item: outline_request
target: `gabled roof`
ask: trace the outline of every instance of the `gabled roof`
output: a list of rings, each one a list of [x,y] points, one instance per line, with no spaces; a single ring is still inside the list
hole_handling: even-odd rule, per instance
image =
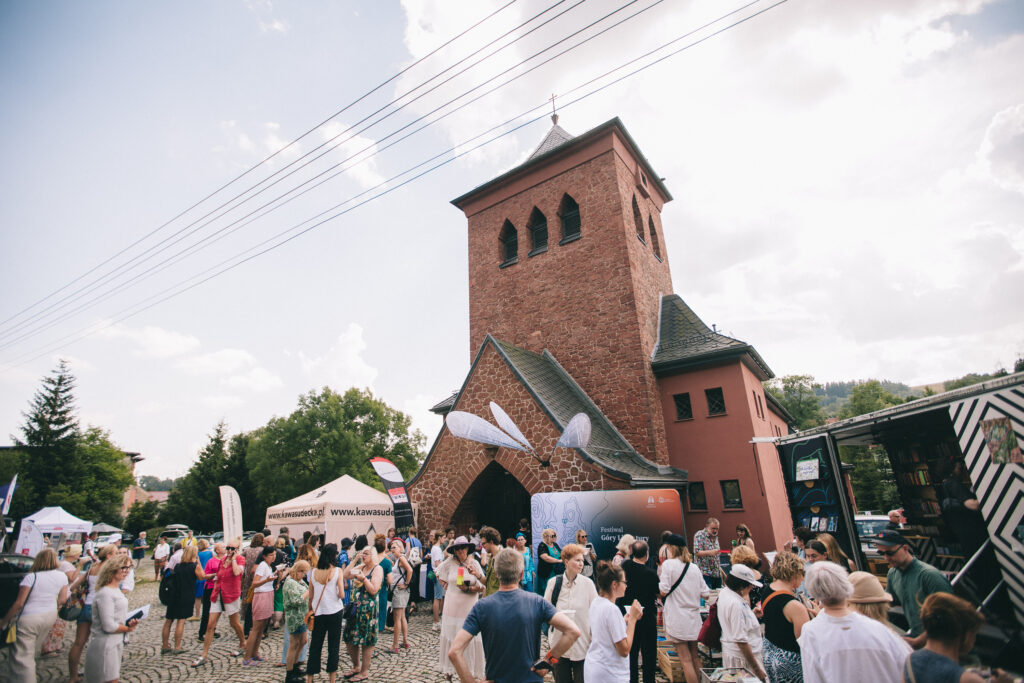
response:
[[[460,392],[456,391],[446,398],[436,404],[429,409],[432,412],[443,416],[448,413],[452,409]]]
[[[525,162],[450,201],[454,206],[461,208],[467,201],[484,194],[499,185],[515,177],[530,171],[548,161],[556,158],[613,130],[618,132],[620,136],[646,173],[647,177],[664,197],[666,202],[672,200],[672,196],[659,175],[654,170],[618,117],[616,117],[578,136],[572,136],[555,124],[536,149]]]
[[[582,412],[590,417],[592,428],[591,441],[585,449],[576,449],[583,459],[603,469],[612,476],[626,480],[634,487],[655,486],[680,487],[687,483],[687,471],[652,463],[638,453],[548,351],[539,354],[495,339],[488,334],[476,357],[464,384],[450,409],[458,406],[458,399],[467,386],[486,347],[490,344],[542,409],[559,429],[564,429],[574,414]],[[420,471],[425,469],[440,437],[434,443]]]
[[[763,381],[772,378],[774,374],[756,351],[753,346],[715,331],[708,327],[677,294],[662,296],[658,344],[652,357],[652,370],[659,376],[671,374],[686,369],[724,360],[740,359]]]

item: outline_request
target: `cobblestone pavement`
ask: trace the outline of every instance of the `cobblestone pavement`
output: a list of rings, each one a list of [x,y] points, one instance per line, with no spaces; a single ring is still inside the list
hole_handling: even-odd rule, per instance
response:
[[[255,667],[242,667],[240,658],[230,658],[230,652],[237,644],[233,633],[224,621],[217,626],[222,637],[214,641],[207,664],[195,670],[189,665],[201,654],[202,646],[197,640],[199,622],[186,622],[182,645],[186,652],[180,655],[160,655],[164,608],[158,601],[156,581],[139,582],[129,598],[130,609],[151,603],[151,616],[142,622],[131,637],[131,642],[125,647],[121,670],[121,681],[125,683],[146,683],[168,681],[206,681],[255,683],[272,682],[279,683],[284,680],[284,668],[272,666],[281,658],[283,630],[273,630],[263,641],[259,652],[266,660]],[[432,630],[429,607],[424,603],[419,606],[420,613],[410,618],[410,648],[397,655],[385,651],[391,646],[392,633],[388,632],[381,634],[372,664],[370,680],[374,683],[442,683],[445,679],[438,671],[438,633]],[[38,681],[46,683],[68,681],[67,654],[75,632],[68,626],[64,648],[57,657],[38,660]],[[345,683],[340,674],[350,669],[350,664],[343,643],[338,683]],[[152,562],[147,560],[143,563],[141,575],[152,577]],[[327,682],[327,673],[322,673],[314,680]],[[667,679],[658,671],[658,683],[665,683]]]

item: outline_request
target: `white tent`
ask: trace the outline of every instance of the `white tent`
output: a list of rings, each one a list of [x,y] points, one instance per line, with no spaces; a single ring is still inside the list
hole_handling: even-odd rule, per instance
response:
[[[278,534],[282,526],[287,526],[291,537],[301,537],[305,530],[315,534],[326,534],[327,542],[339,543],[342,538],[353,538],[357,535],[383,533],[394,524],[393,504],[387,493],[375,489],[347,475],[339,478],[300,496],[267,508],[266,525],[274,535]]]
[[[89,533],[93,527],[92,523],[75,517],[57,505],[56,507],[46,507],[31,515],[22,519],[21,529],[15,551],[16,553],[33,556],[43,548],[42,534],[72,534]]]

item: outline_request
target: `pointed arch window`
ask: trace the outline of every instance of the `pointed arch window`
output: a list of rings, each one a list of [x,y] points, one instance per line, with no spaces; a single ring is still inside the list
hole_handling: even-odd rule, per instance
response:
[[[637,237],[642,242],[646,243],[644,237],[644,229],[642,216],[635,195],[633,195],[632,204],[633,215]]]
[[[654,221],[653,220],[653,215],[648,217],[650,239],[654,254],[660,262],[662,259],[660,246]]]
[[[563,195],[558,214],[560,218],[562,233],[560,244],[564,244],[579,238],[581,235],[581,221],[578,203],[567,193]]]
[[[500,249],[499,256],[502,261],[500,267],[503,268],[515,264],[518,259],[518,237],[516,228],[512,225],[510,221],[506,220],[502,228],[499,236],[500,244]]]
[[[528,255],[531,256],[541,253],[547,250],[548,235],[548,230],[546,217],[538,208],[534,207],[531,213],[527,227],[531,238],[531,249]]]

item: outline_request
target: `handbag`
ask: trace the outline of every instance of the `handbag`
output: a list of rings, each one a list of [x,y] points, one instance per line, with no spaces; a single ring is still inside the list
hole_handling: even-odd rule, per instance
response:
[[[63,620],[70,621],[76,621],[83,609],[88,591],[88,572],[90,571],[92,562],[87,562],[83,567],[85,576],[58,611],[58,617]]]
[[[14,620],[0,633],[0,650],[16,643],[17,639],[17,624],[39,576],[34,575],[34,579],[31,587],[22,606]]]
[[[697,641],[712,649],[721,649],[721,639],[722,631],[720,622],[718,616],[718,602],[710,606],[708,616],[704,622],[699,633]]]
[[[244,601],[245,604],[251,604],[254,598],[255,586],[250,585],[245,596]]]
[[[327,590],[327,585],[330,581],[330,576],[327,582],[324,583],[324,588],[319,598],[318,598],[316,606],[311,610],[307,611],[304,620],[307,630],[312,631],[314,626],[315,613]]]

